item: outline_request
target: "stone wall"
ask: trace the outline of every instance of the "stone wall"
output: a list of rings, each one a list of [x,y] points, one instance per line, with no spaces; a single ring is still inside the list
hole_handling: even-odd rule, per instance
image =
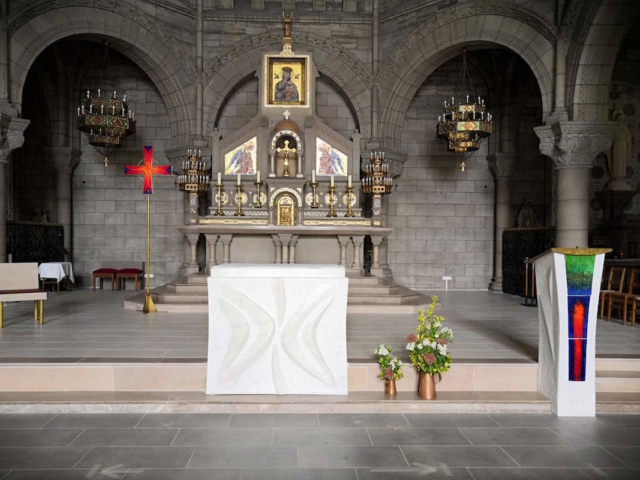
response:
[[[325,82],[316,81],[316,114],[323,122],[344,136],[349,139],[357,127],[352,113],[344,100],[332,86]],[[235,92],[229,99],[223,110],[218,123],[218,128],[223,138],[246,124],[258,113],[258,80],[251,80]]]
[[[146,260],[146,197],[142,192],[142,178],[124,176],[124,164],[140,164],[143,160],[143,145],[154,146],[154,162],[166,164],[165,148],[171,135],[167,113],[157,90],[142,70],[123,56],[112,53],[109,74],[102,83],[104,88],[126,94],[131,109],[136,113],[137,133],[127,140],[124,148],[113,157],[108,167],[104,167],[103,156],[87,143],[86,137],[82,137],[82,160],[75,172],[73,188],[74,260],[75,270],[85,286],[89,284],[92,270],[102,267],[124,268],[129,267],[142,268]],[[155,177],[154,192],[151,198],[151,256],[152,286],[162,285],[175,277],[182,261],[183,251],[183,236],[176,228],[184,223],[183,211],[184,194],[178,190],[173,177]],[[98,79],[89,77],[84,82],[83,89],[97,89]]]
[[[403,151],[409,155],[401,176],[396,179],[394,192],[385,199],[389,201],[389,226],[394,227],[394,232],[388,242],[388,260],[395,280],[402,285],[418,289],[444,288],[443,275],[452,275],[453,281],[449,287],[460,289],[487,289],[491,278],[493,265],[494,182],[486,161],[486,144],[467,163],[466,171],[462,172],[454,158],[446,152],[446,146],[435,137],[436,124],[445,99],[450,100],[457,77],[459,64],[450,62],[434,72],[423,84],[412,101],[405,119],[403,138]],[[477,89],[480,95],[486,96],[486,89]]]

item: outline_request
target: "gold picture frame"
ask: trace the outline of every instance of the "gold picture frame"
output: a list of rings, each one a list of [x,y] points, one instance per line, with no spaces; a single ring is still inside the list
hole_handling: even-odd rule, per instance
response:
[[[307,106],[307,72],[308,66],[306,57],[269,57],[267,72],[268,77],[267,88],[267,104],[277,106]]]

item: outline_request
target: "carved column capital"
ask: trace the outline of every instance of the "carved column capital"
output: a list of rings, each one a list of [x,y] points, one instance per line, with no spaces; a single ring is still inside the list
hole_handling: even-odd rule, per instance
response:
[[[24,143],[24,131],[30,123],[29,120],[14,118],[8,118],[3,116],[0,121],[0,163],[8,163],[8,158],[12,151],[21,147]]]
[[[510,177],[515,169],[516,155],[515,153],[506,153],[498,152],[487,157],[487,162],[490,170],[495,177]]]
[[[71,147],[43,147],[44,149],[47,160],[53,165],[57,172],[64,173],[71,175],[80,162],[82,151]]]
[[[596,156],[610,148],[614,132],[618,124],[613,122],[562,121],[549,126],[534,127],[535,134],[540,138],[540,149],[541,153],[551,158],[555,163],[557,169],[572,168],[591,168],[592,163]]]
[[[198,233],[194,233],[196,234],[187,234],[185,235],[188,240],[192,246],[197,244],[200,234]]]

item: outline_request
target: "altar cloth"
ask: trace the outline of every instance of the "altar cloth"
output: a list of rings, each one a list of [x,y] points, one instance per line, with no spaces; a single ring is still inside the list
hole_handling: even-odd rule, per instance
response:
[[[75,283],[72,265],[71,262],[49,262],[40,264],[38,269],[38,273],[41,278],[56,279],[59,283],[63,278],[68,277],[71,282]]]
[[[344,267],[333,265],[273,265],[228,264],[214,267],[208,280],[209,304],[209,335],[206,394],[301,394],[344,395],[348,394],[346,340],[346,315],[348,283]]]

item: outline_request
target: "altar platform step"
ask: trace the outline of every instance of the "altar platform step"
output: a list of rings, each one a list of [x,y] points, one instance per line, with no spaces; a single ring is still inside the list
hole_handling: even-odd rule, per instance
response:
[[[430,298],[389,281],[370,275],[357,275],[349,274],[348,313],[387,313],[391,314],[416,313],[419,308],[424,308],[430,303]],[[179,278],[164,286],[152,290],[152,295],[158,311],[170,313],[208,313],[207,275],[201,274],[194,274],[185,277]],[[141,310],[145,294],[141,293],[125,301],[125,308]]]
[[[206,375],[206,358],[164,359],[104,359],[74,361],[44,362],[0,363],[0,412],[18,412],[28,404],[34,413],[47,407],[71,412],[85,404],[104,405],[104,411],[143,411],[147,408],[155,408],[159,411],[271,411],[275,412],[352,411],[456,411],[460,412],[505,411],[549,411],[549,401],[538,393],[538,364],[529,361],[496,359],[491,360],[457,359],[437,387],[438,402],[424,402],[416,396],[418,377],[414,369],[408,366],[404,370],[406,376],[397,383],[399,395],[395,398],[383,396],[384,385],[378,376],[380,367],[371,360],[350,360],[348,368],[348,396],[210,396],[205,395]],[[640,412],[640,392],[609,389],[601,380],[605,379],[638,377],[637,360],[615,360],[619,370],[609,370],[614,360],[597,358],[597,400],[599,412]]]

